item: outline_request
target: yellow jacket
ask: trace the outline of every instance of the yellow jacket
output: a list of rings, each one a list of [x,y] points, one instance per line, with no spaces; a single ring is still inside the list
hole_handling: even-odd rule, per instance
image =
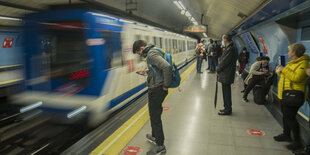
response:
[[[282,72],[277,73],[280,78],[278,85],[278,98],[282,100],[283,84],[284,81],[284,90],[298,90],[304,92],[306,91],[306,82],[307,80],[306,69],[308,66],[309,56],[305,54],[306,55],[304,55],[296,60],[295,60],[288,62],[287,66],[282,70]]]

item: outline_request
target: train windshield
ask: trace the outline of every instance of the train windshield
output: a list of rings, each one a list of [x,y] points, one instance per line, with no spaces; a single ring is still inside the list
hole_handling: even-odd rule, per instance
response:
[[[87,79],[89,75],[88,66],[89,58],[86,52],[86,48],[85,41],[84,37],[83,24],[78,22],[71,23],[65,22],[57,23],[43,23],[44,30],[44,34],[41,38],[41,47],[42,54],[46,56],[49,60],[50,77],[53,79],[59,79],[68,81],[77,80]]]

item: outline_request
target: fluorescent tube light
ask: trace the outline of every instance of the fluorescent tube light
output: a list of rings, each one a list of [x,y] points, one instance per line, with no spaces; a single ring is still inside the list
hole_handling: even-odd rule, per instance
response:
[[[173,1],[174,4],[181,10],[183,10],[182,6],[177,2],[179,1]]]
[[[186,9],[182,2],[180,0],[178,1],[177,1],[181,7],[182,9],[186,10]]]
[[[191,17],[191,15],[189,11],[186,11],[185,16],[190,17]]]

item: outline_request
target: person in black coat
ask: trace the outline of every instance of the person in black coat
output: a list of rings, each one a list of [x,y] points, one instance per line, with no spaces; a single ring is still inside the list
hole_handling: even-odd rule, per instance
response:
[[[238,53],[234,44],[232,41],[232,36],[228,34],[224,34],[222,37],[222,44],[225,48],[225,49],[222,54],[222,55],[219,59],[219,63],[216,70],[218,78],[218,81],[222,83],[222,88],[224,105],[224,109],[219,111],[218,115],[230,115],[232,112],[231,88],[231,85],[234,81],[235,74],[236,68],[236,62],[238,57]]]

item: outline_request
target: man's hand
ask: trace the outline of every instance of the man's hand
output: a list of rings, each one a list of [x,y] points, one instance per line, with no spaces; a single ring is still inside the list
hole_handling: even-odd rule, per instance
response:
[[[218,76],[218,72],[216,72],[216,76]]]
[[[163,85],[163,90],[166,91],[168,91],[168,88],[164,86]]]

